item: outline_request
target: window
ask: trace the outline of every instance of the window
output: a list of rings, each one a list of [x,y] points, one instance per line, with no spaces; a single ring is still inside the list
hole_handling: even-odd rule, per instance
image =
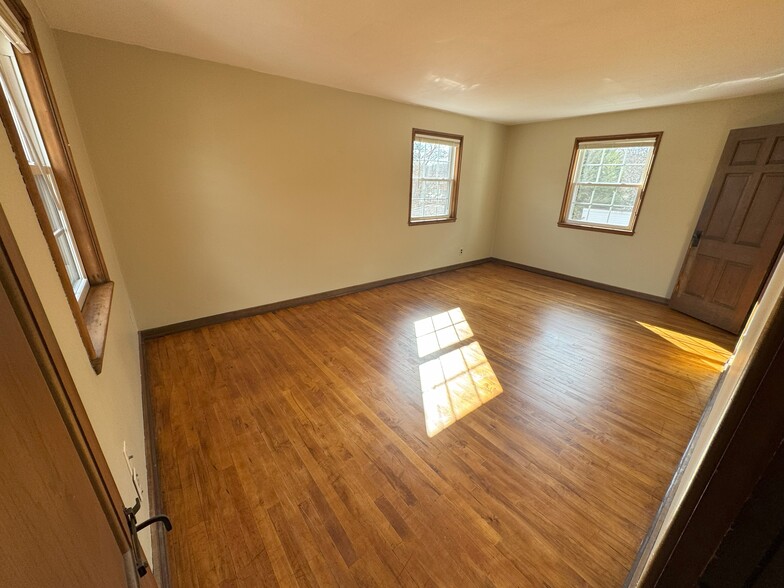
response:
[[[53,171],[16,61],[11,43],[6,38],[0,38],[0,82],[3,94],[8,104],[16,129],[46,212],[61,257],[64,263],[70,284],[81,308],[86,300],[89,284],[79,253],[76,247],[72,229],[65,213],[60,194],[56,184]]]
[[[559,222],[559,226],[587,229],[633,235],[645,191],[662,133],[643,134],[606,137],[580,138],[576,140]]]
[[[42,229],[90,360],[96,372],[101,370],[113,284],[109,280],[56,105],[28,13],[18,0],[0,0],[0,117],[8,135],[39,222]]]
[[[409,225],[445,222],[452,222],[456,220],[458,190],[463,137],[458,135],[413,129],[409,221]]]

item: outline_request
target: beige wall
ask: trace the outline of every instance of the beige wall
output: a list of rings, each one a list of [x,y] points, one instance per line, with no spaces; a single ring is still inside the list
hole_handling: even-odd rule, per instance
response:
[[[494,253],[496,257],[548,270],[663,297],[670,296],[729,129],[784,122],[784,94],[770,94],[737,99],[614,113],[517,126],[510,128]],[[557,227],[575,137],[643,132],[664,131],[663,137],[638,221],[636,233],[633,237]]]
[[[141,329],[277,301],[490,256],[506,128],[496,124],[175,55],[58,31],[56,36],[86,140],[104,196],[107,214]],[[407,225],[411,127],[463,134],[465,138],[457,223],[412,227]]]
[[[43,55],[69,138],[92,216],[115,288],[102,375],[97,376],[92,368],[77,329],[60,281],[5,132],[0,132],[0,203],[8,219],[91,422],[124,501],[131,505],[135,496],[122,452],[125,440],[146,489],[146,479],[137,334],[137,328],[105,218],[101,201],[84,146],[55,43],[51,32],[34,3],[27,1],[42,48]],[[140,536],[146,552],[150,554],[149,531]],[[139,517],[147,517],[146,503]]]

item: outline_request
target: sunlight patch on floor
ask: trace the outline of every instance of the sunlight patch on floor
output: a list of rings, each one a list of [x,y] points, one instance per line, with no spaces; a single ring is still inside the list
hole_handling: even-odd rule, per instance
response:
[[[500,394],[503,390],[479,343],[475,341],[443,354],[419,366],[420,378],[427,435],[432,437]]]
[[[414,324],[417,341],[417,348],[420,359],[421,358],[471,338],[473,334],[460,308],[456,308],[415,322]]]
[[[707,365],[720,371],[724,370],[726,365],[732,356],[732,351],[726,349],[712,342],[707,340],[668,329],[639,321],[635,321],[641,326],[657,335],[682,350],[698,356]]]

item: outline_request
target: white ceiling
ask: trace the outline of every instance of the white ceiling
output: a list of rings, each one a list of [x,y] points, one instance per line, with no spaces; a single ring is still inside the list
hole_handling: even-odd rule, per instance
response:
[[[508,123],[514,123],[751,94],[784,89],[784,0],[385,0],[38,0],[51,27],[232,65],[352,91]]]

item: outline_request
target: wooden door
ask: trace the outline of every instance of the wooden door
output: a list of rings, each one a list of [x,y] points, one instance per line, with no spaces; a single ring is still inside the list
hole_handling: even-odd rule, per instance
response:
[[[71,436],[58,406],[4,285],[0,286],[0,585],[6,588],[88,588],[125,588],[136,585],[131,565],[128,569],[116,533],[110,525]]]
[[[672,308],[734,333],[740,332],[780,249],[784,235],[784,124],[732,130],[725,146],[670,303]]]

